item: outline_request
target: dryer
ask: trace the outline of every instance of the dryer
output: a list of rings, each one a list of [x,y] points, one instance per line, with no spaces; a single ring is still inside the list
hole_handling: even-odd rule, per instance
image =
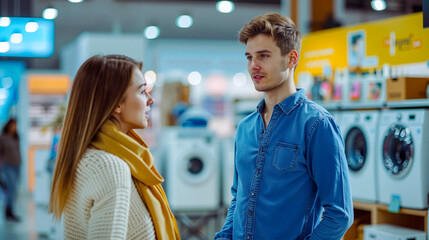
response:
[[[223,138],[220,145],[221,161],[222,166],[221,168],[222,172],[221,177],[222,175],[222,205],[228,208],[230,204],[233,197],[231,193],[231,188],[233,184],[234,172],[234,147],[235,145],[234,140],[234,136],[230,136],[232,137]]]
[[[389,204],[393,195],[399,196],[402,207],[421,209],[428,208],[429,194],[429,109],[407,109],[405,110],[385,110],[381,112],[378,142],[379,147],[377,163],[378,163],[379,202]]]
[[[219,208],[220,198],[220,180],[218,146],[218,142],[214,133],[203,127],[172,127],[165,131],[163,136],[165,144],[163,146],[165,153],[163,165],[165,181],[165,188],[169,203],[172,210],[213,210]]]
[[[342,126],[341,125],[342,112],[338,110],[329,110],[329,112],[333,117],[338,126]]]
[[[352,196],[354,200],[370,202],[377,202],[376,165],[376,138],[379,115],[379,111],[345,111],[342,114],[340,127],[344,141],[345,147],[345,151],[347,159]]]

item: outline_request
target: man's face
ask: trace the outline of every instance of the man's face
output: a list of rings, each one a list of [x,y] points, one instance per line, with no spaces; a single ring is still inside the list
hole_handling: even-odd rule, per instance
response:
[[[274,40],[271,36],[263,34],[259,34],[254,37],[248,39],[246,46],[246,51],[245,55],[248,60],[248,71],[251,77],[257,91],[269,92],[284,85],[288,76],[289,71],[286,70],[289,63],[288,54],[282,57],[280,48],[276,44]]]

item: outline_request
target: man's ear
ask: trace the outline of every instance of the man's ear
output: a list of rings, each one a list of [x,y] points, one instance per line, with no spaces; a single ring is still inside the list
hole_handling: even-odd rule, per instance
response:
[[[298,60],[298,52],[295,50],[291,50],[293,51],[290,51],[288,55],[289,59],[288,64],[288,68],[295,68],[296,64],[297,66]]]

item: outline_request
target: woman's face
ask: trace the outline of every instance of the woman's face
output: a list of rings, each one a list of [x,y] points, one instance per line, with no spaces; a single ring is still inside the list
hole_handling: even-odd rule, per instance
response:
[[[150,107],[154,102],[154,100],[151,95],[147,92],[146,87],[146,81],[143,76],[142,72],[136,68],[134,71],[131,82],[129,86],[126,91],[124,100],[118,105],[113,114],[119,122],[119,127],[121,131],[125,133],[132,129],[142,129],[147,127],[148,123]]]
[[[10,126],[9,132],[12,134],[13,132],[13,134],[17,132],[17,123],[16,122],[12,122]]]

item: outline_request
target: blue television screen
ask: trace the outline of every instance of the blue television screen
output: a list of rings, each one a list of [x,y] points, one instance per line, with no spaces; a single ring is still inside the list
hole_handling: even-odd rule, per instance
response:
[[[0,56],[9,57],[50,57],[54,51],[54,21],[41,18],[8,17],[0,17]]]

